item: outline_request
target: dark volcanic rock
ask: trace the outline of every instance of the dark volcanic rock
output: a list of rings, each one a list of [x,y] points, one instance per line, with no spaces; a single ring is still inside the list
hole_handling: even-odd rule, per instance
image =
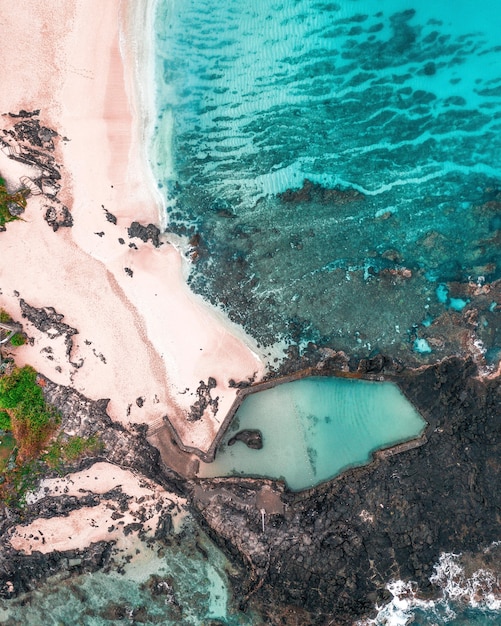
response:
[[[206,480],[194,490],[194,502],[211,535],[227,552],[251,564],[247,595],[263,611],[269,624],[280,624],[278,616],[285,606],[301,606],[308,614],[301,624],[351,624],[387,598],[386,584],[392,577],[416,581],[423,593],[432,593],[429,578],[441,552],[477,551],[499,539],[498,513],[501,506],[501,493],[498,488],[501,478],[501,387],[498,380],[482,380],[474,377],[476,371],[472,363],[453,358],[434,366],[396,374],[393,378],[430,424],[425,445],[391,456],[380,453],[370,466],[351,470],[334,480],[302,493],[284,492],[281,497],[286,506],[283,514],[267,515],[264,534],[256,499],[264,481],[252,479],[230,479]],[[382,363],[374,363],[369,365],[379,369]]]
[[[102,207],[105,212],[105,214],[107,221],[115,225],[117,224],[117,219],[115,215],[110,212],[102,205]]]
[[[70,357],[73,344],[72,336],[78,334],[78,330],[62,322],[64,315],[59,313],[52,307],[45,307],[37,308],[29,305],[23,298],[19,302],[23,317],[28,319],[37,329],[45,333],[51,338],[65,336],[66,352],[69,359]]]
[[[249,429],[240,431],[228,441],[228,445],[230,446],[234,445],[237,441],[241,441],[248,447],[254,449],[262,449],[263,445],[262,434],[260,430],[255,430]]]
[[[73,227],[73,218],[67,207],[61,204],[56,204],[54,205],[47,205],[44,218],[48,225],[52,227],[53,231],[56,232],[61,227]]]
[[[83,551],[75,550],[64,552],[55,552],[45,555],[39,552],[34,552],[30,555],[22,554],[4,546],[0,556],[0,598],[11,598],[21,593],[35,589],[50,576],[62,571],[78,573],[92,572],[102,568],[108,563],[111,553],[112,543],[103,541],[93,544]]]
[[[98,435],[100,440],[104,445],[103,451],[99,453],[99,457],[111,463],[130,469],[163,485],[166,489],[181,493],[179,476],[161,464],[159,451],[148,443],[141,427],[134,429],[132,424],[130,430],[126,430],[120,423],[112,421],[106,412],[108,399],[93,401],[86,398],[72,388],[58,385],[48,379],[44,378],[43,392],[47,401],[58,409],[62,415],[62,429],[72,433],[77,433],[83,437]]]
[[[217,386],[217,382],[213,377],[209,377],[207,383],[201,381],[196,391],[198,399],[190,408],[190,412],[187,418],[190,421],[196,421],[202,418],[205,411],[209,406],[212,410],[214,415],[218,412],[219,397],[212,398],[211,394],[211,390]]]
[[[130,238],[137,238],[141,239],[145,243],[150,240],[155,247],[159,247],[161,245],[159,237],[160,237],[160,231],[158,227],[153,224],[148,224],[146,227],[138,222],[132,222],[131,226],[128,229],[128,234]]]

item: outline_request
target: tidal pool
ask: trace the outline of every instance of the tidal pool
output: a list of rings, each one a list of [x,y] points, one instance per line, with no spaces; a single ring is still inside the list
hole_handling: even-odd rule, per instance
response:
[[[362,465],[370,461],[373,451],[415,438],[422,434],[427,424],[394,383],[374,382],[349,379],[314,377],[281,384],[270,389],[248,395],[244,400],[219,446],[214,463],[200,463],[199,477],[218,477],[236,475],[284,479],[291,490],[301,490],[311,487],[334,477],[349,467]],[[251,449],[239,440],[230,447],[227,442],[239,432],[247,429],[256,429],[262,432],[262,449]]]

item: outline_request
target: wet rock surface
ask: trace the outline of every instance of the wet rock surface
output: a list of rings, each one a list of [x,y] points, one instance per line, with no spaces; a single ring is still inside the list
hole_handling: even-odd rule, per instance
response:
[[[230,554],[250,564],[247,593],[253,604],[257,602],[271,624],[280,623],[278,616],[285,606],[300,607],[309,613],[302,624],[351,624],[353,620],[373,611],[376,602],[381,604],[389,596],[384,586],[392,578],[416,581],[423,592],[433,594],[429,578],[441,552],[477,551],[499,539],[498,512],[501,502],[499,493],[501,440],[501,392],[499,381],[474,378],[475,367],[471,361],[451,359],[438,365],[393,376],[400,387],[429,423],[426,445],[392,456],[380,454],[371,466],[352,470],[330,482],[303,493],[283,492],[284,514],[267,514],[263,533],[261,512],[256,505],[256,497],[264,481],[249,479],[228,479],[206,480],[192,492],[201,521],[212,531],[212,537]]]
[[[84,550],[73,550],[65,552],[53,552],[46,555],[36,551],[31,555],[25,555],[3,545],[0,556],[0,598],[7,599],[15,596],[22,592],[32,591],[45,582],[47,578],[56,574],[79,574],[96,571],[105,567],[109,562],[112,547],[112,543],[103,541],[93,544]]]
[[[334,188],[328,188],[307,179],[305,179],[301,188],[297,189],[287,189],[285,192],[277,194],[278,198],[285,203],[319,202],[323,204],[328,204],[339,205],[364,200],[364,195],[360,192],[351,188],[344,189],[336,187]]]
[[[248,447],[252,449],[262,449],[263,446],[262,435],[261,431],[257,430],[253,430],[249,429],[240,431],[228,441],[228,445],[230,446],[234,445],[237,441],[241,441]]]

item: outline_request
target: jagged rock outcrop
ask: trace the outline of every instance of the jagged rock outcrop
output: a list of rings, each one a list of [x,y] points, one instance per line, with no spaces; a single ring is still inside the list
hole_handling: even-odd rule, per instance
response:
[[[92,572],[105,567],[109,563],[112,547],[112,543],[103,541],[93,544],[84,550],[74,550],[63,552],[53,552],[47,555],[38,552],[28,555],[21,554],[11,548],[3,546],[0,555],[0,598],[10,598],[23,592],[34,590],[49,577],[57,573],[80,574],[87,572]]]
[[[34,307],[28,304],[23,298],[19,302],[22,314],[22,317],[28,319],[37,329],[46,334],[52,339],[62,336],[65,338],[66,352],[67,357],[70,358],[73,345],[73,341],[72,337],[76,334],[78,334],[78,330],[63,322],[64,315],[59,313],[52,307]]]
[[[431,592],[429,578],[441,552],[474,551],[499,539],[498,513],[501,502],[499,490],[501,442],[501,388],[498,381],[474,378],[475,368],[471,362],[452,358],[435,366],[401,373],[393,378],[430,424],[427,444],[394,456],[379,455],[373,465],[352,470],[332,481],[302,493],[286,492],[279,484],[275,488],[284,505],[283,512],[268,513],[263,534],[261,511],[256,502],[264,481],[251,479],[222,479],[206,481],[193,489],[193,499],[203,524],[208,526],[214,539],[230,554],[249,564],[248,596],[260,606],[270,624],[280,623],[277,616],[286,607],[301,607],[309,613],[301,623],[320,625],[328,623],[349,624],[387,599],[386,583],[392,578],[415,580],[424,592]]]
[[[136,221],[133,221],[128,229],[128,234],[130,238],[137,238],[141,239],[145,243],[149,241],[157,248],[161,245],[160,238],[161,231],[158,227],[151,223],[145,226]]]

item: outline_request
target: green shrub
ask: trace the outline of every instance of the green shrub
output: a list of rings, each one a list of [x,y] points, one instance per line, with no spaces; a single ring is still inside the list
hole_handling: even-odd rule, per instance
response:
[[[86,438],[77,436],[72,437],[65,443],[63,453],[67,460],[70,461],[76,460],[85,454],[92,453],[96,453],[101,451],[103,446],[102,444],[96,436],[91,436]]]
[[[84,456],[90,454],[96,454],[103,450],[103,443],[95,436],[86,437],[72,436],[66,439],[60,437],[51,443],[46,453],[43,455],[42,459],[47,465],[53,469],[60,469],[62,464],[75,461]]]
[[[0,430],[6,431],[10,431],[12,428],[11,420],[9,414],[4,411],[0,411]]]
[[[23,345],[26,343],[26,339],[24,335],[20,333],[17,333],[10,339],[10,343],[15,347]]]
[[[4,323],[8,323],[12,322],[12,318],[11,317],[4,309],[0,308],[0,322]]]
[[[11,374],[3,376],[0,380],[0,409],[6,409],[11,419],[13,432],[19,447],[19,455],[21,459],[36,457],[47,440],[54,431],[60,420],[58,412],[52,407],[46,404],[41,388],[37,384],[37,372],[29,366],[14,369]]]
[[[0,379],[0,408],[9,409],[14,409],[26,404],[28,408],[42,408],[45,403],[41,389],[36,383],[37,373],[31,366],[25,366],[22,368],[15,368],[11,374],[5,376]]]

